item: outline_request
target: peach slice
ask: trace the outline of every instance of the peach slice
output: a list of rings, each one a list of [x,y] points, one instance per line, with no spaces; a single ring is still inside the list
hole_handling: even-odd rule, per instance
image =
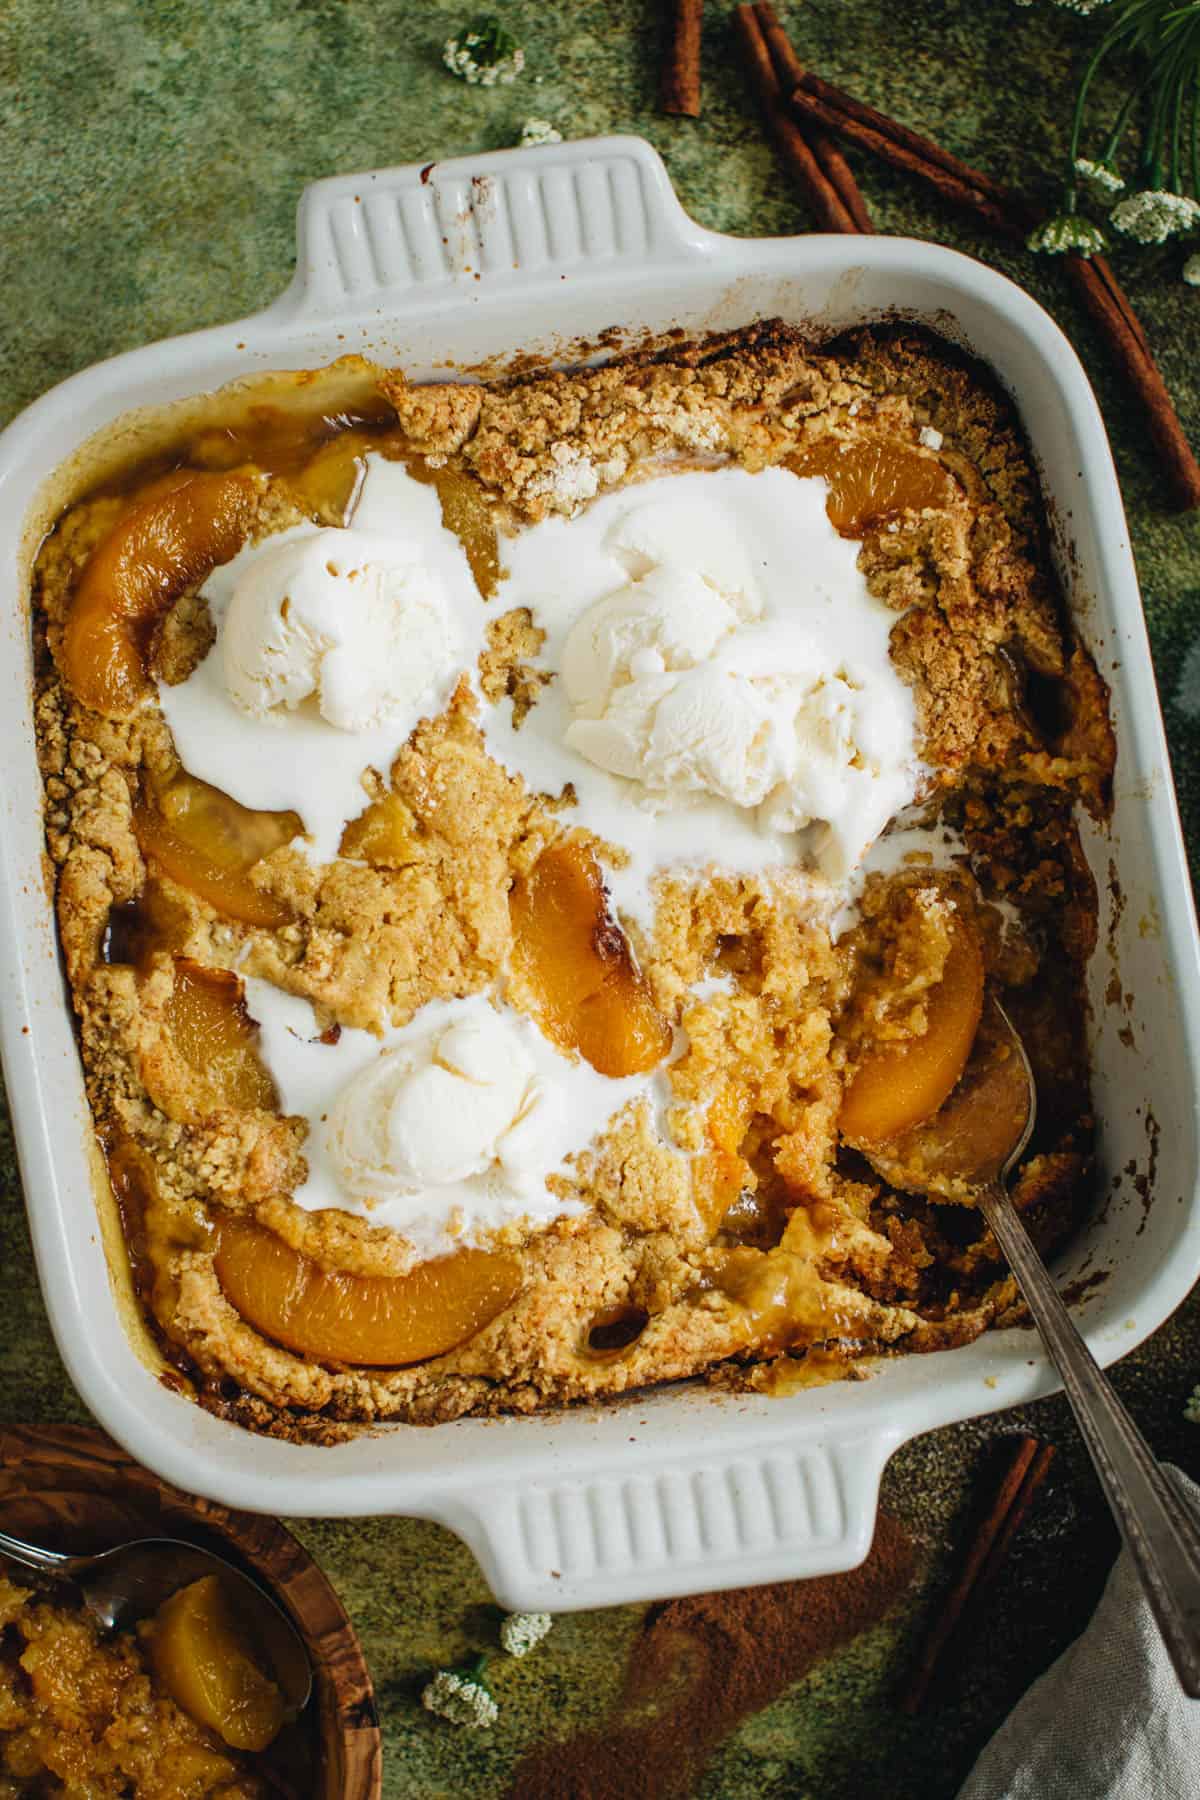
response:
[[[891,1140],[932,1116],[949,1096],[963,1073],[980,1023],[984,991],[984,965],[978,940],[971,929],[956,916],[951,923],[951,940],[941,980],[930,989],[926,1000],[927,1031],[921,1036],[878,1047],[860,1063],[845,1092],[839,1122],[842,1135],[849,1143],[867,1146]]]
[[[151,1315],[163,1322],[171,1317],[179,1295],[176,1261],[179,1250],[202,1251],[212,1246],[213,1232],[200,1206],[179,1206],[164,1200],[154,1159],[138,1142],[119,1131],[106,1132],[101,1144],[128,1254],[134,1290]]]
[[[932,1117],[921,1125],[872,1150],[870,1159],[892,1186],[953,1199],[962,1195],[964,1184],[995,1177],[1019,1139],[1028,1117],[1029,1093],[1024,1069],[1009,1026],[995,1001],[987,1001],[966,1068],[951,1095]]]
[[[153,1159],[135,1141],[121,1134],[107,1137],[102,1144],[111,1187],[119,1216],[135,1292],[146,1306],[152,1305],[158,1276],[150,1250],[151,1224],[147,1216],[158,1201],[157,1177]]]
[[[358,1366],[395,1367],[421,1362],[456,1348],[496,1318],[513,1300],[523,1283],[520,1259],[510,1254],[469,1249],[418,1265],[403,1277],[370,1277],[326,1270],[262,1227],[239,1219],[228,1219],[219,1227],[215,1269],[227,1299],[251,1326],[300,1355]]]
[[[364,860],[375,867],[392,868],[409,866],[420,858],[415,816],[402,798],[393,791],[389,791],[346,825],[340,844],[340,854],[344,857]]]
[[[230,1592],[218,1574],[204,1576],[171,1596],[156,1612],[149,1634],[152,1663],[160,1681],[174,1702],[196,1722],[212,1730],[228,1745],[241,1751],[262,1752],[275,1739],[286,1718],[286,1707],[279,1687],[266,1675]]]
[[[250,925],[271,929],[286,923],[291,916],[288,907],[255,885],[249,874],[258,863],[302,831],[303,823],[295,812],[258,812],[244,807],[222,791],[181,771],[143,796],[133,811],[134,831],[143,854],[153,857],[165,873],[224,915]]]
[[[481,483],[462,470],[451,465],[434,468],[422,457],[406,458],[406,466],[413,478],[436,489],[441,506],[443,525],[460,540],[481,597],[486,599],[495,594],[500,578],[500,558],[496,523],[487,493]]]
[[[824,476],[830,484],[826,513],[837,531],[844,536],[858,539],[869,525],[902,510],[946,507],[958,491],[956,480],[938,461],[915,450],[883,439],[846,443],[826,438],[788,458],[785,465],[799,476]]]
[[[176,598],[238,552],[252,524],[258,491],[254,477],[244,472],[192,474],[173,478],[135,502],[93,554],[83,570],[64,629],[60,656],[64,676],[75,698],[95,711],[113,718],[127,717],[149,691],[147,656],[152,629]]]
[[[560,1048],[578,1051],[602,1074],[617,1078],[647,1071],[660,1061],[670,1048],[671,1032],[655,1008],[647,985],[636,967],[627,938],[610,914],[599,864],[589,848],[568,840],[545,849],[529,875],[516,880],[509,898],[513,936],[512,967],[532,994],[543,1031]]]
[[[693,1163],[693,1193],[697,1207],[711,1234],[717,1230],[728,1212],[738,1201],[751,1176],[750,1167],[739,1152],[746,1134],[751,1106],[748,1098],[727,1088],[710,1102],[705,1121],[709,1147]]]
[[[282,476],[313,516],[341,524],[361,480],[366,455],[372,450],[399,451],[392,409],[365,411],[357,407],[335,414],[324,411],[304,414],[273,405],[259,405],[235,426],[205,430],[187,446],[187,462],[206,469],[229,470],[249,464],[271,475]]]
[[[246,1009],[240,978],[232,971],[209,967],[183,958],[176,960],[174,986],[165,1008],[164,1021],[173,1046],[200,1078],[212,1107],[273,1110],[279,1106],[275,1084],[258,1056],[259,1029]]]
[[[208,470],[228,471],[249,465],[293,481],[329,448],[352,445],[359,449],[387,440],[396,420],[393,409],[385,403],[363,395],[345,407],[327,401],[313,409],[259,402],[251,407],[235,423],[203,429],[186,445],[187,464]]]
[[[343,524],[364,476],[366,454],[376,446],[368,433],[355,430],[344,432],[320,448],[303,467],[290,477],[290,484],[315,518]]]

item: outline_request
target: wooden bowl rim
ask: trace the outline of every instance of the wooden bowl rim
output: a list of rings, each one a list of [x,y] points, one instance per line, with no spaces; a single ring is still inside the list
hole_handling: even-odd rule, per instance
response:
[[[134,1461],[97,1427],[71,1425],[0,1425],[0,1498],[51,1491],[101,1497],[107,1490],[183,1515],[166,1533],[186,1536],[189,1517],[199,1530],[227,1542],[269,1587],[301,1633],[312,1658],[318,1689],[320,1739],[325,1758],[340,1764],[337,1800],[378,1800],[382,1790],[382,1744],[371,1676],[354,1627],[333,1585],[313,1557],[277,1518],[230,1509],[171,1486]]]

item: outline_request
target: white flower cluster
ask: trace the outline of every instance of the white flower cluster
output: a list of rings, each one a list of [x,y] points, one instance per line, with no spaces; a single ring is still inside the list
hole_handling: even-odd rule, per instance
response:
[[[1182,273],[1183,279],[1188,285],[1200,287],[1200,250],[1189,256],[1184,265]],[[1200,1422],[1200,1388],[1197,1388],[1192,1404],[1196,1407],[1197,1417],[1197,1422]]]
[[[447,40],[443,49],[443,63],[453,73],[472,85],[490,86],[511,84],[525,66],[525,55],[510,34],[494,16],[486,15],[475,20],[456,37]]]
[[[527,147],[554,144],[562,141],[562,134],[549,121],[539,118],[530,118],[525,121],[521,130],[519,141],[520,147]]]
[[[421,1702],[425,1709],[451,1723],[474,1729],[489,1729],[497,1720],[499,1708],[484,1678],[484,1670],[489,1658],[485,1651],[473,1663],[454,1670],[442,1670],[435,1673],[422,1689]],[[542,1612],[509,1614],[502,1620],[499,1633],[502,1649],[514,1658],[523,1658],[544,1639],[552,1628],[552,1615]]]
[[[1125,184],[1123,178],[1106,163],[1099,163],[1081,157],[1074,162],[1075,173],[1091,197],[1102,202],[1107,202],[1123,191]]]
[[[1053,254],[1072,252],[1087,257],[1103,252],[1107,244],[1102,229],[1080,214],[1061,214],[1046,220],[1030,234],[1026,241],[1029,250]]]
[[[547,1612],[512,1614],[505,1618],[500,1627],[500,1641],[503,1648],[510,1655],[519,1658],[524,1656],[546,1637],[552,1626],[552,1617]]]
[[[1200,188],[1194,198],[1186,192],[1181,122],[1194,104],[1200,73],[1200,38],[1182,20],[1200,14],[1200,0],[1120,0],[1090,59],[1076,95],[1071,144],[1078,144],[1097,68],[1109,58],[1134,46],[1145,53],[1146,66],[1111,120],[1104,150],[1099,159],[1073,156],[1059,214],[1043,222],[1025,241],[1031,250],[1092,256],[1106,248],[1103,231],[1075,209],[1077,195],[1106,210],[1112,230],[1139,244],[1155,246],[1200,233]],[[1130,194],[1115,165],[1118,149],[1137,102],[1144,96],[1143,122],[1137,132],[1143,188]],[[1194,243],[1185,246],[1183,280],[1200,287],[1200,255]],[[1110,0],[1054,0],[1058,6],[1084,16],[1100,11]],[[1191,186],[1197,186],[1193,143]]]
[[[1185,233],[1200,224],[1200,204],[1186,196],[1159,189],[1139,192],[1119,202],[1110,215],[1114,228],[1144,244],[1161,244],[1177,233]]]
[[[475,1729],[489,1729],[498,1717],[498,1706],[485,1684],[479,1676],[443,1670],[435,1674],[422,1690],[421,1703],[424,1708],[452,1723]]]
[[[1184,1417],[1193,1423],[1200,1424],[1200,1384],[1194,1390],[1184,1409]],[[1191,260],[1200,262],[1200,257]]]

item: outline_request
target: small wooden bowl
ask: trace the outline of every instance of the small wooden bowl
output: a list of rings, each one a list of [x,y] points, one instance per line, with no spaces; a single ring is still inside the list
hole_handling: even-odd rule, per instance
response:
[[[330,1582],[300,1544],[274,1519],[230,1510],[174,1489],[131,1460],[98,1429],[66,1426],[0,1426],[0,1514],[7,1530],[48,1546],[81,1554],[99,1551],[132,1537],[166,1535],[190,1540],[226,1556],[268,1587],[302,1636],[314,1666],[314,1696],[296,1730],[302,1734],[298,1750],[308,1770],[320,1767],[312,1800],[377,1800],[381,1792],[381,1741],[371,1679],[353,1627]],[[302,1741],[305,1719],[312,1741]]]

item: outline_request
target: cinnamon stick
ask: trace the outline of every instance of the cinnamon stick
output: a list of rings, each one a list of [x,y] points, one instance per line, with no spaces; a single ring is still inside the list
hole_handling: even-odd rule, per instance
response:
[[[660,95],[661,108],[667,114],[696,118],[701,114],[701,33],[703,0],[670,0],[671,16],[668,43],[662,71]]]
[[[1147,430],[1168,476],[1178,506],[1184,511],[1200,506],[1200,466],[1184,434],[1170,394],[1141,327],[1105,259],[1070,256],[1066,267],[1088,312],[1106,340],[1115,361],[1143,404]]]
[[[835,132],[897,168],[921,178],[947,202],[972,212],[1005,235],[1022,238],[1037,220],[1010,192],[914,134],[854,101],[855,112],[842,110],[840,91],[820,82],[822,93],[815,92],[811,85],[819,79],[808,73],[790,95],[791,108],[808,122]],[[840,97],[836,103],[826,96],[831,93]]]
[[[992,1585],[1007,1556],[1013,1540],[1021,1528],[1044,1481],[1056,1454],[1054,1444],[1042,1443],[1028,1468],[1002,1527],[975,1581],[972,1597],[972,1605],[976,1604]]]
[[[742,3],[735,11],[734,24],[746,68],[763,110],[768,129],[785,164],[795,178],[818,224],[830,231],[853,234],[858,230],[855,220],[818,161],[803,132],[788,113],[765,38],[752,5]]]
[[[928,1634],[911,1679],[901,1701],[903,1710],[913,1716],[921,1709],[940,1670],[948,1644],[956,1636],[967,1609],[992,1585],[1056,1455],[1054,1447],[1027,1436],[1020,1438],[996,1494],[973,1531],[958,1578],[946,1596]]]
[[[810,129],[805,135],[818,163],[848,212],[859,232],[874,233],[874,225],[858,184],[844,156],[833,137],[823,130]],[[796,54],[770,0],[759,0],[754,11],[767,46],[779,85],[785,94],[794,90],[806,73]]]
[[[1128,297],[1118,283],[1107,258],[1097,256],[1090,259],[1090,265],[1099,285],[1120,313],[1132,334],[1145,350],[1147,355],[1152,355],[1148,339]],[[1081,263],[1087,259],[1075,258]]]
[[[814,121],[868,150],[890,164],[920,178],[951,203],[966,209],[1009,238],[1023,239],[1036,222],[1036,214],[1020,196],[918,134],[807,71],[792,92],[789,104],[811,126]],[[1141,323],[1106,259],[1068,255],[1065,268],[1121,372],[1143,406],[1147,431],[1163,465],[1173,498],[1181,509],[1200,507],[1200,463],[1191,449]]]
[[[806,69],[797,85],[810,98],[846,119],[854,121],[907,149],[924,162],[940,167],[968,185],[974,185],[1001,205],[1014,199],[1012,192],[999,182],[968,165],[933,141],[857,99],[847,92]]]

